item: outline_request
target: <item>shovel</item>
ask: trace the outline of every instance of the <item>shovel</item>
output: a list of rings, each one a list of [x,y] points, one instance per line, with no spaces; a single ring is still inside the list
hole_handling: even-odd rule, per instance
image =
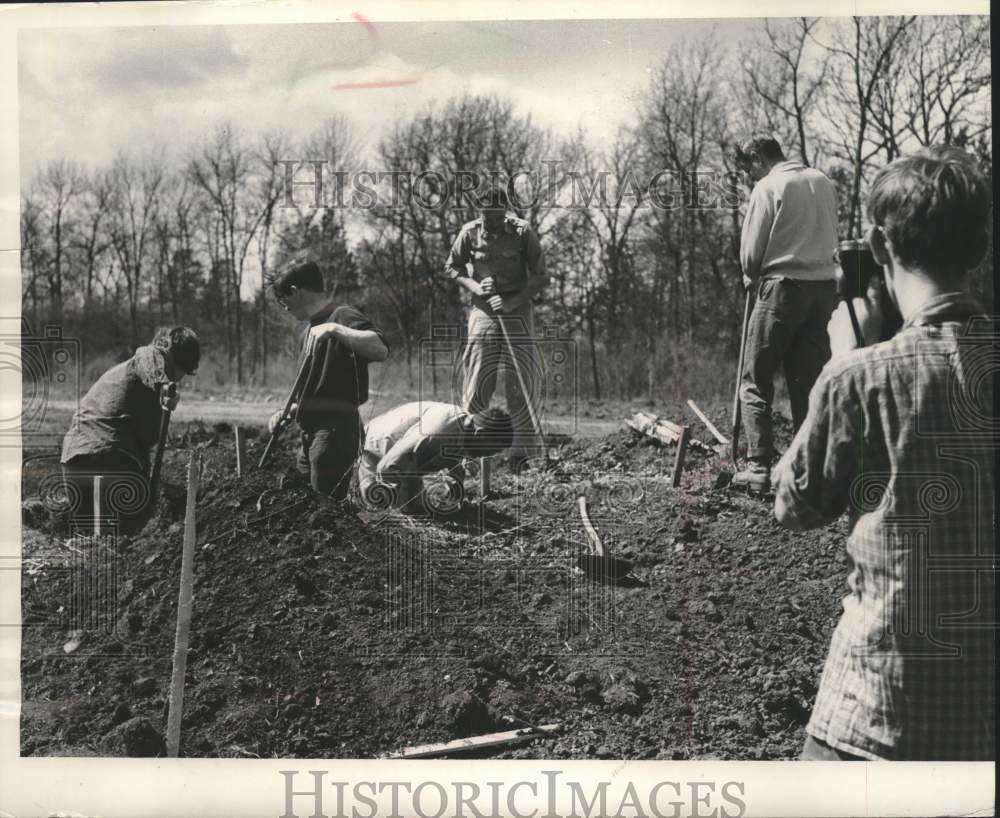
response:
[[[514,372],[528,411],[533,430],[539,442],[542,458],[548,461],[548,453],[542,428],[532,402],[534,393],[529,392],[517,360],[516,352],[507,329],[502,315],[498,313],[497,320],[510,357],[512,368]]]
[[[753,302],[753,287],[747,289],[737,371],[737,375],[733,405],[732,444],[731,450],[734,467],[738,461],[739,438],[741,423],[741,409],[740,390],[744,368],[744,359],[749,323]]]
[[[633,563],[617,558],[607,556],[602,541],[591,523],[587,511],[585,496],[580,496],[577,501],[580,514],[587,535],[594,547],[596,553],[580,555],[578,559],[578,565],[589,578],[605,581],[616,581],[631,573],[633,567]]]
[[[258,470],[263,468],[269,459],[276,443],[285,427],[290,423],[292,406],[299,400],[300,394],[305,385],[313,358],[313,354],[310,349],[303,358],[296,377],[282,411],[281,418],[272,433],[258,464]]]
[[[161,416],[158,440],[150,475],[150,485],[149,508],[155,508],[159,489],[163,458],[172,411],[161,405]],[[176,383],[169,383],[166,388],[166,397],[173,397],[177,388]]]

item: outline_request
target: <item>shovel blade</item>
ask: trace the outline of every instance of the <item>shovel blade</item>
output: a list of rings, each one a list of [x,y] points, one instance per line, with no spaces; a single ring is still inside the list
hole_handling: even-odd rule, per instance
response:
[[[618,558],[593,554],[578,555],[577,562],[578,566],[589,578],[605,581],[613,581],[618,580],[630,574],[633,568],[632,563]]]

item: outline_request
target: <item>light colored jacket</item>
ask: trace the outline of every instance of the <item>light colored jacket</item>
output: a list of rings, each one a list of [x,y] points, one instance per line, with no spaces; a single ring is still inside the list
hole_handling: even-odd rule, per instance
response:
[[[751,195],[741,234],[740,260],[744,274],[751,278],[781,276],[793,279],[814,281],[835,279],[834,253],[838,243],[837,199],[833,183],[821,172],[794,161],[782,161],[773,166],[768,174],[755,185]]]

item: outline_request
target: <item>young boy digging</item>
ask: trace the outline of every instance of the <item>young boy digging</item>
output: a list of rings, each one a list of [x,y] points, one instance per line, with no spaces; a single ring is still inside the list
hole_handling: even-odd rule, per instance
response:
[[[298,460],[299,471],[308,475],[313,490],[338,500],[346,499],[353,465],[359,453],[363,431],[358,408],[367,401],[369,384],[368,363],[386,360],[388,348],[380,331],[357,308],[346,305],[336,306],[326,292],[322,274],[316,262],[295,263],[277,277],[272,286],[278,302],[297,319],[309,322],[302,336],[303,355],[310,351],[313,355],[306,382],[292,413],[301,429],[301,449]],[[280,411],[270,419],[269,430],[273,433],[281,417]]]
[[[876,176],[867,204],[870,248],[884,272],[887,293],[903,315],[904,325],[891,340],[857,350],[844,304],[833,314],[829,329],[833,356],[812,390],[806,420],[776,468],[775,516],[788,528],[810,528],[827,524],[850,510],[848,550],[852,565],[841,618],[835,630],[807,731],[802,759],[995,760],[993,510],[996,448],[991,383],[996,367],[996,332],[966,292],[965,276],[985,254],[989,238],[991,193],[988,184],[967,155],[955,148],[932,148],[892,162]],[[875,286],[866,299],[855,299],[865,338],[879,337],[882,306]]]

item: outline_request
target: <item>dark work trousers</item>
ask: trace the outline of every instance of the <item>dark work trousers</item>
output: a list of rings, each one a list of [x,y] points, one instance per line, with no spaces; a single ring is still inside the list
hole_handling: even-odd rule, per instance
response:
[[[302,445],[297,464],[300,472],[309,475],[311,486],[315,491],[338,500],[346,499],[350,484],[352,468],[359,453],[359,446],[364,434],[359,414],[355,411],[351,413],[340,413],[330,416],[323,427],[302,432]]]
[[[75,456],[62,466],[64,482],[70,505],[70,516],[73,527],[88,532],[94,530],[94,477],[98,475],[102,477],[100,511],[102,530],[114,525],[120,534],[133,534],[142,529],[154,511],[150,498],[150,487],[148,477],[136,462],[122,452],[110,451],[105,453]]]
[[[749,321],[741,389],[742,416],[747,437],[749,458],[769,460],[774,457],[772,422],[772,406],[774,394],[774,378],[779,368],[783,368],[790,399],[793,425],[796,430],[801,426],[807,412],[809,392],[830,355],[827,325],[838,300],[835,281],[800,281],[781,277],[763,279],[756,283],[758,293]]]

